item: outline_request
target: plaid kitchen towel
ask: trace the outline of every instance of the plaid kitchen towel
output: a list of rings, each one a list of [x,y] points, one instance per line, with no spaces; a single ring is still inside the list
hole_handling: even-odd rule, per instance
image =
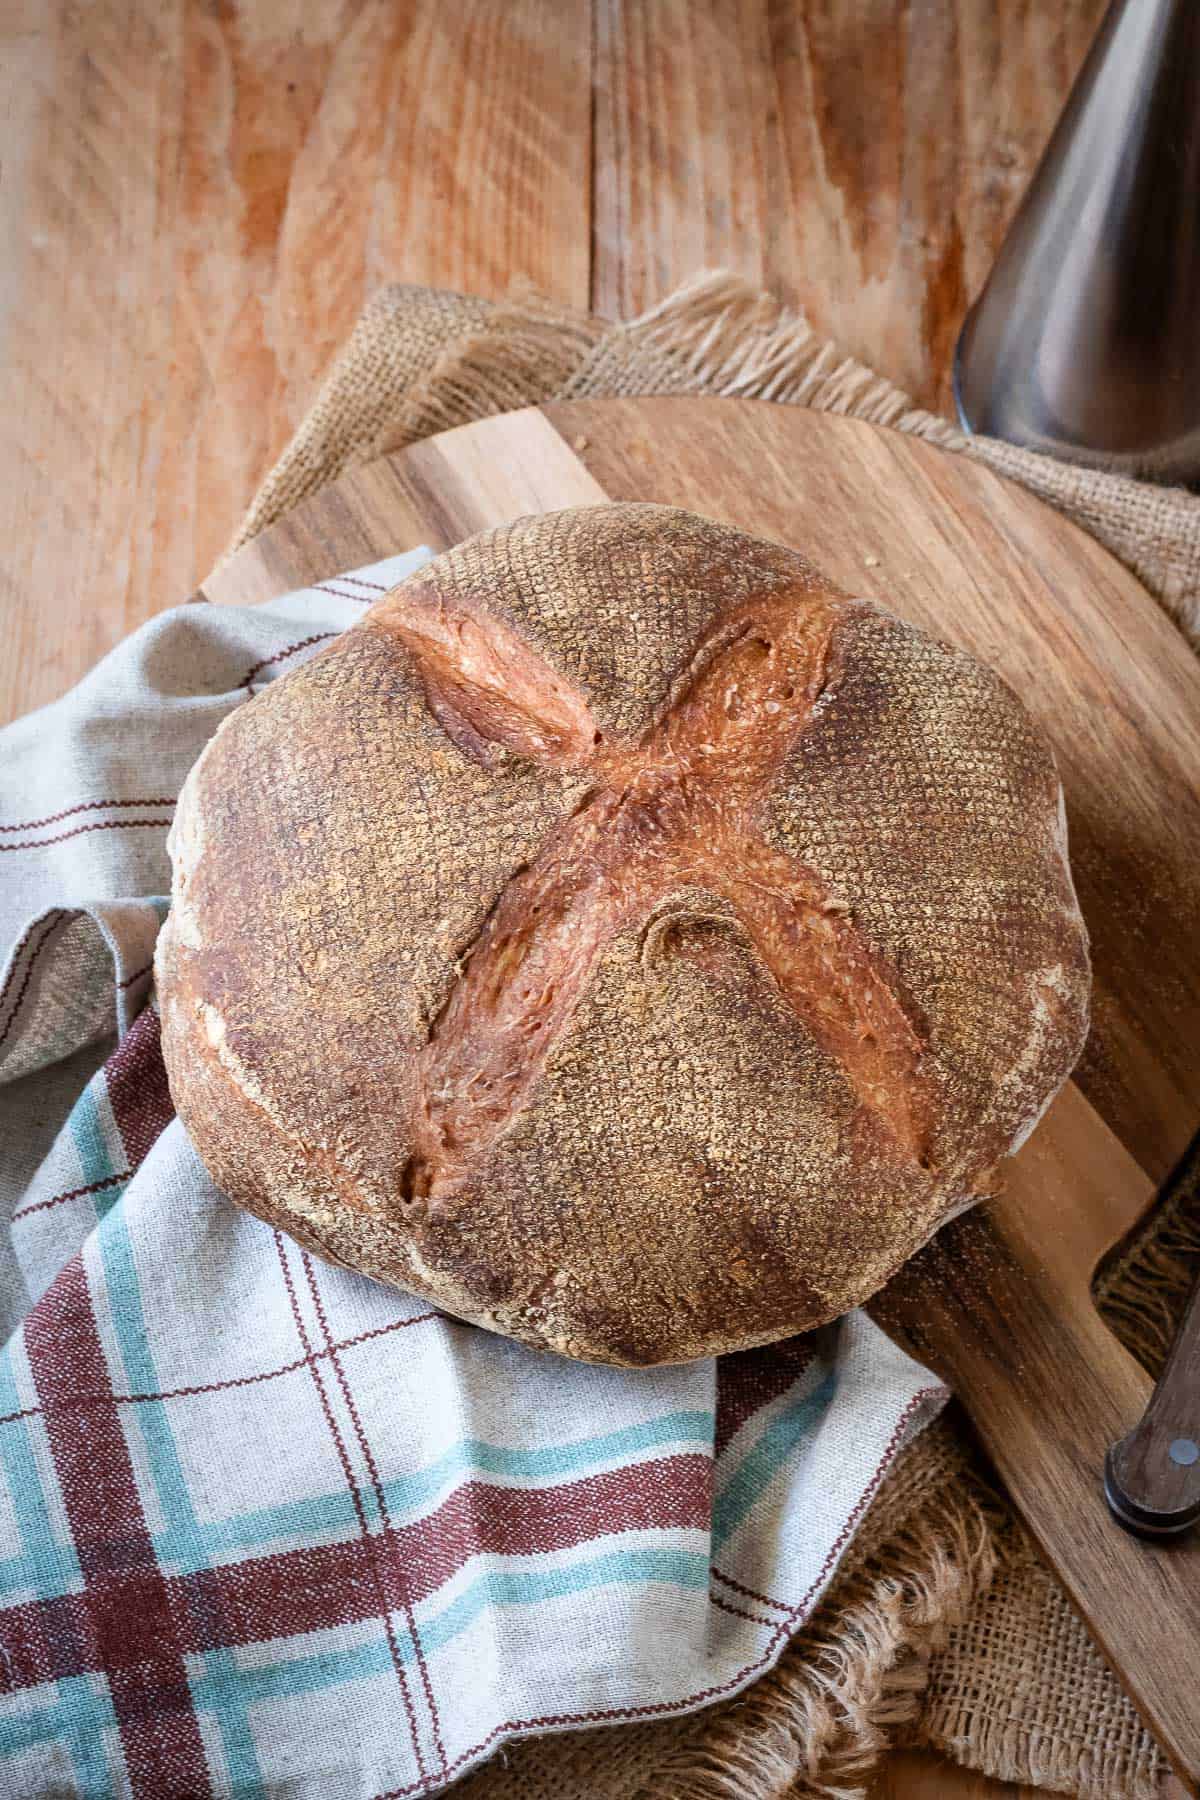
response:
[[[288,1796],[295,1800],[381,1800],[436,1791],[513,1736],[694,1710],[751,1682],[812,1612],[887,1468],[944,1400],[944,1390],[857,1313],[814,1335],[716,1362],[642,1372],[575,1365],[446,1319],[421,1302],[324,1263],[226,1201],[207,1178],[170,1106],[151,995],[151,958],[170,876],[164,840],[181,779],[222,718],[339,631],[428,553],[416,551],[253,609],[185,605],[150,622],[62,701],[0,732],[0,1301],[7,1344],[0,1363],[0,1796]]]

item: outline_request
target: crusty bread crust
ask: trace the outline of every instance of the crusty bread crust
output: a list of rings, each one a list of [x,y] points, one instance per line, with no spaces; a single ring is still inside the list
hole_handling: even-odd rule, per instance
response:
[[[329,649],[230,717],[187,779],[172,836],[175,890],[157,961],[167,1063],[176,1104],[210,1170],[230,1196],[331,1259],[422,1294],[457,1315],[575,1357],[634,1364],[675,1361],[763,1342],[822,1322],[866,1297],[987,1179],[1039,1116],[1078,1058],[1087,1029],[1088,948],[1069,873],[1060,786],[1051,756],[1016,697],[990,670],[830,585],[797,554],[670,508],[619,505],[525,519],[450,552],[393,591]]]

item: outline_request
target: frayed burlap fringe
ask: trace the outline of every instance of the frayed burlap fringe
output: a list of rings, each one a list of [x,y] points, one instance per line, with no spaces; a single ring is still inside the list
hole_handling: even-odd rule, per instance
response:
[[[1074,519],[1131,569],[1194,640],[1200,643],[1200,499],[1185,492],[1079,468],[986,438],[972,438],[914,404],[898,387],[816,335],[801,317],[727,272],[701,273],[658,306],[628,324],[612,324],[526,296],[501,306],[418,288],[386,288],[370,302],[309,413],[253,501],[231,547],[235,549],[348,466],[488,414],[555,399],[689,393],[768,400],[851,416],[919,436],[948,450],[974,456]]]
[[[421,288],[385,288],[369,300],[350,337],[330,369],[315,400],[283,452],[262,483],[229,549],[234,550],[355,463],[363,460],[403,396],[426,377],[450,344],[488,317],[494,308],[487,301]]]
[[[1104,1800],[1152,1800],[1167,1767],[1040,1555],[946,1422],[920,1437],[884,1483],[822,1605],[773,1670],[738,1700],[691,1717],[523,1742],[468,1780],[460,1791],[476,1800],[775,1800],[860,1795],[889,1743],[930,1745],[987,1774]],[[614,325],[525,296],[498,305],[418,288],[386,288],[369,304],[305,420],[255,498],[232,547],[245,542],[351,465],[485,415],[556,399],[705,393],[807,406],[915,434],[950,452],[974,456],[1071,517],[1129,567],[1198,644],[1200,640],[1200,501],[1188,494],[1065,465],[993,440],[971,438],[913,403],[900,389],[814,333],[804,320],[729,274],[703,274],[635,321]],[[1200,1249],[1200,1171],[1193,1169],[1097,1286],[1101,1306],[1117,1334],[1153,1373],[1161,1364]]]
[[[591,316],[569,313],[530,296],[518,303],[496,310],[482,328],[446,349],[424,382],[403,398],[388,422],[367,448],[368,457],[392,451],[469,420],[514,410],[530,403],[530,393],[547,396],[565,387],[607,328]]]
[[[931,1655],[945,1644],[950,1629],[989,1586],[995,1570],[994,1531],[999,1515],[995,1504],[963,1471],[958,1485],[937,1495],[888,1538],[882,1557],[867,1560],[840,1580],[834,1601],[795,1637],[776,1669],[715,1720],[704,1720],[693,1739],[681,1742],[639,1792],[636,1800],[771,1800],[784,1796],[860,1800],[884,1750],[919,1717]]]
[[[574,1732],[518,1743],[463,1784],[463,1800],[733,1800],[775,1800],[787,1796],[861,1796],[884,1748],[913,1723],[920,1710],[930,1657],[993,1579],[995,1535],[1005,1516],[1002,1502],[973,1469],[969,1452],[944,1420],[939,1420],[901,1454],[812,1618],[803,1625],[775,1668],[739,1697],[696,1714],[598,1732]]]
[[[990,1588],[950,1630],[946,1645],[931,1661],[918,1729],[911,1739],[996,1776],[1017,1770],[1023,1783],[1094,1800],[1159,1800],[1168,1765],[1149,1739],[1128,1702],[1114,1704],[1114,1677],[1093,1649],[1069,1601],[1024,1531],[1011,1518],[994,1535],[998,1566]]]
[[[611,328],[594,348],[590,357],[556,399],[586,398],[601,393],[631,396],[651,392],[759,399],[840,414],[907,431],[955,449],[966,441],[944,421],[918,408],[893,384],[840,351],[836,345],[815,335],[804,319],[729,273],[709,272],[695,277],[667,299],[631,323]]]

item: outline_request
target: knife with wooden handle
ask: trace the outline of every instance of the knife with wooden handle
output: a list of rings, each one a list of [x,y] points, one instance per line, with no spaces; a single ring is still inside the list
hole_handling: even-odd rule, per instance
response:
[[[1006,1169],[1003,1192],[947,1225],[867,1308],[893,1337],[947,1381],[961,1402],[1014,1502],[1190,1794],[1200,1793],[1200,1533],[1160,1540],[1133,1536],[1110,1515],[1101,1489],[1108,1446],[1139,1441],[1153,1386],[1148,1375],[1117,1341],[1094,1306],[1089,1285],[1098,1262],[1156,1200],[1154,1186],[1077,1088],[1069,1082],[1038,1131]],[[1194,1320],[1186,1348],[1177,1344],[1170,1370],[1186,1381],[1199,1343]],[[1164,1433],[1185,1416],[1162,1400],[1159,1415]],[[1179,1470],[1199,1490],[1194,1466]]]
[[[1198,1278],[1147,1408],[1139,1423],[1109,1449],[1105,1465],[1104,1491],[1114,1517],[1136,1535],[1167,1540],[1181,1536],[1200,1519],[1200,1282]],[[1183,1173],[1200,1153],[1199,1132],[1182,1162],[1164,1187],[1160,1200],[1168,1205]]]

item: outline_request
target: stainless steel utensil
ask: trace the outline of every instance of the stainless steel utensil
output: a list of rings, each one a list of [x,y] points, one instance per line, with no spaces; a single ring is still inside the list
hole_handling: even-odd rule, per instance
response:
[[[1113,0],[980,298],[967,317],[955,355],[955,394],[963,427],[1112,470],[1186,482],[1200,476],[1200,4],[1195,0]]]

